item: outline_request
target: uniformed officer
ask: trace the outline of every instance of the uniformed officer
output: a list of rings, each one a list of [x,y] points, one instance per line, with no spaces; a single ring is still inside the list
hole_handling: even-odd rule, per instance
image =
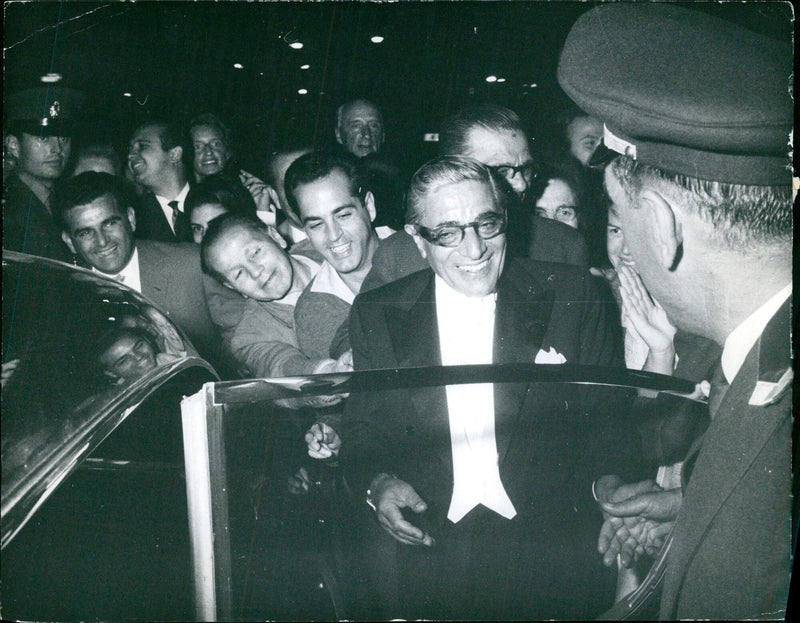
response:
[[[626,241],[646,286],[679,328],[717,341],[723,348],[720,368],[712,382],[710,399],[711,425],[687,457],[682,488],[642,493],[639,485],[604,492],[619,503],[602,505],[608,516],[622,517],[628,529],[644,517],[648,523],[627,534],[608,529],[621,523],[609,518],[601,536],[600,551],[631,553],[662,520],[675,520],[661,603],[661,618],[726,619],[785,618],[790,574],[791,534],[791,355],[790,322],[792,283],[792,179],[788,152],[793,120],[791,43],[774,40],[714,16],[665,3],[612,3],[587,12],[575,23],[562,52],[558,72],[559,84],[582,109],[604,121],[604,143],[592,159],[611,161],[605,169],[605,184],[621,219]]]
[[[5,150],[15,163],[15,169],[5,180],[3,196],[3,248],[68,261],[71,255],[61,239],[60,232],[52,217],[49,206],[51,192],[56,181],[63,173],[70,155],[72,125],[85,98],[82,92],[62,87],[39,87],[14,93],[5,100]]]

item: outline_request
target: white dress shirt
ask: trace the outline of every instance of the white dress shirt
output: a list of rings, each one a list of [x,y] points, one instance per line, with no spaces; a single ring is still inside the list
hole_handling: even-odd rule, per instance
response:
[[[138,249],[134,246],[134,251],[129,261],[123,269],[119,273],[111,274],[100,271],[93,267],[91,271],[110,278],[124,284],[140,293],[142,292],[140,273],[138,259]]]
[[[171,229],[174,234],[173,212],[173,208],[168,204],[172,201],[177,201],[179,211],[183,213],[184,211],[184,203],[190,189],[188,182],[187,182],[177,196],[172,199],[165,198],[157,194],[155,196],[162,210]]]
[[[447,385],[446,394],[450,428],[454,478],[454,489],[447,518],[455,524],[480,503],[509,520],[516,515],[516,511],[500,480],[495,430],[494,395],[492,384]],[[492,364],[492,359],[496,293],[481,298],[467,297],[449,287],[440,277],[435,276],[435,297],[442,365]]]

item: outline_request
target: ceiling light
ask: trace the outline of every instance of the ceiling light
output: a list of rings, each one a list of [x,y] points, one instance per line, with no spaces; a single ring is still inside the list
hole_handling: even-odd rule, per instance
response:
[[[498,78],[497,77],[493,75],[490,75],[485,78],[485,80],[486,82],[491,83],[497,82]]]
[[[233,67],[236,69],[243,69],[243,65],[240,63],[234,63]]]
[[[371,42],[372,42],[376,44],[382,43],[384,41],[384,37],[379,35],[376,35],[371,37]]]
[[[132,93],[128,92],[124,92],[123,95],[125,97],[132,97]]]
[[[497,78],[497,82],[499,83],[503,83],[507,81],[506,80],[505,78]]]
[[[298,41],[296,42],[290,43],[289,45],[292,49],[296,49],[298,50],[303,48],[303,43]]]
[[[303,88],[302,88],[298,90],[298,94],[302,95],[306,95],[308,93],[307,89]]]
[[[536,88],[537,86],[537,84],[535,83],[531,83],[530,86],[532,88]]]
[[[305,65],[301,65],[300,68],[302,70],[306,70],[310,68],[310,65],[308,64],[303,64]]]
[[[62,78],[61,74],[55,73],[48,73],[40,77],[40,81],[44,83],[55,83],[59,82]]]

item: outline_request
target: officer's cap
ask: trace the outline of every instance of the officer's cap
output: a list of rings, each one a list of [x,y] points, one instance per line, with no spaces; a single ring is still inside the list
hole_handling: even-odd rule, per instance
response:
[[[792,55],[790,46],[707,14],[667,4],[649,3],[616,3],[599,6],[580,17],[569,34],[559,61],[558,78],[563,89],[583,110],[605,122],[604,145],[596,152],[595,162],[610,150],[630,155],[638,161],[668,171],[707,180],[754,185],[790,184],[789,142],[793,119],[791,92]]]
[[[52,86],[33,88],[15,93],[4,99],[4,113],[7,130],[12,133],[23,132],[34,135],[47,135],[70,136],[72,129],[72,125],[78,114],[79,110],[85,101],[84,92],[69,88]]]

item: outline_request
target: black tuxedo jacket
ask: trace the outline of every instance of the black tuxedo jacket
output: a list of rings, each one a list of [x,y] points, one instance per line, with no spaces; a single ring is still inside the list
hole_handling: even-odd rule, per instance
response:
[[[584,618],[613,604],[613,586],[595,548],[602,520],[591,493],[592,480],[606,473],[623,473],[630,477],[642,476],[634,458],[640,451],[634,425],[619,421],[624,411],[611,400],[599,400],[601,394],[574,387],[522,383],[495,385],[495,423],[501,480],[518,513],[512,523],[525,535],[516,570],[509,570],[509,582],[519,582],[518,593],[533,609],[519,613],[527,617]],[[448,528],[447,514],[453,489],[452,455],[445,388],[438,387],[350,395],[342,423],[342,459],[348,484],[361,501],[372,478],[380,472],[390,473],[411,484],[429,506],[426,517],[414,516],[434,535]],[[587,270],[565,265],[510,259],[497,285],[494,359],[495,363],[533,362],[539,350],[555,349],[573,364],[621,366],[620,342],[603,302],[599,299]],[[358,296],[351,312],[350,334],[356,369],[441,365],[435,306],[434,274],[428,269]]]

